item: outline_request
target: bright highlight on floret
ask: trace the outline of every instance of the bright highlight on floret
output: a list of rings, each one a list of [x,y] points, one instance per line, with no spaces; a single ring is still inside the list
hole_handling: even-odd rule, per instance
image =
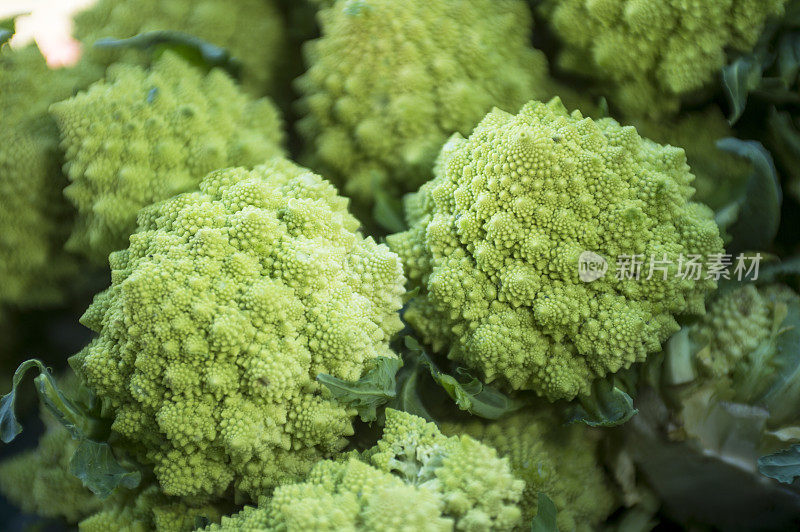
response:
[[[248,92],[259,96],[274,89],[285,48],[285,25],[275,0],[101,0],[94,6],[75,17],[75,37],[84,44],[84,52],[91,61],[107,64],[120,61],[139,63],[144,56],[140,53],[92,48],[96,41],[106,38],[119,39],[133,37],[141,33],[162,30],[183,32],[225,49],[243,64],[243,84]]]
[[[406,0],[339,0],[319,13],[322,37],[306,46],[307,71],[296,84],[302,94],[299,131],[309,143],[308,157],[312,165],[344,183],[344,192],[361,206],[371,205],[378,193],[394,197],[417,189],[429,176],[435,157],[447,137],[456,131],[466,135],[492,106],[516,108],[529,99],[548,97],[546,57],[530,46],[531,17],[526,3],[520,0]]]
[[[512,474],[507,460],[498,457],[496,451],[467,436],[446,437],[431,423],[410,414],[388,409],[383,437],[375,447],[365,452],[363,462],[353,457],[343,462],[322,461],[316,465],[305,482],[277,487],[271,499],[263,499],[258,509],[251,507],[206,529],[212,531],[255,530],[309,530],[328,531],[351,530],[388,531],[406,530],[437,531],[464,530],[477,532],[514,530],[522,525],[520,510],[517,506],[525,483]]]
[[[542,8],[565,47],[560,60],[562,66],[579,74],[592,76],[607,84],[619,108],[628,116],[646,115],[656,117],[676,113],[683,98],[706,87],[717,78],[726,61],[726,51],[730,49],[745,52],[754,48],[767,18],[782,14],[787,0],[547,0]]]
[[[455,134],[442,150],[434,179],[407,200],[407,217],[411,230],[388,237],[389,246],[402,257],[412,288],[419,286],[420,294],[411,301],[404,316],[433,349],[482,372],[488,381],[497,381],[513,389],[530,389],[552,400],[587,394],[592,381],[643,360],[679,327],[674,316],[686,313],[703,314],[705,295],[715,288],[714,280],[679,275],[680,256],[697,255],[704,265],[708,257],[722,252],[722,242],[710,208],[691,202],[692,178],[682,149],[659,145],[639,136],[633,127],[622,127],[613,119],[592,120],[567,111],[557,98],[548,104],[529,102],[516,116],[494,109],[467,139]],[[608,273],[591,283],[579,279],[579,257],[589,251],[608,264]],[[638,280],[616,262],[633,255],[665,261],[650,279],[645,265]]]
[[[450,435],[466,434],[497,450],[500,456],[509,460],[513,474],[525,481],[525,488],[520,504],[524,522],[530,522],[538,511],[538,496],[542,492],[556,504],[559,530],[564,530],[589,532],[598,528],[615,508],[614,492],[598,460],[598,439],[584,426],[578,424],[566,425],[551,412],[544,410],[533,413],[528,410],[497,421],[489,422],[475,420],[465,423],[446,423],[441,427],[444,433]]]
[[[30,46],[19,51],[4,47],[0,53],[0,303],[27,307],[60,302],[69,284],[68,279],[77,272],[75,260],[63,252],[63,245],[68,235],[72,217],[71,209],[62,196],[62,189],[67,184],[60,167],[61,156],[58,150],[58,129],[46,112],[51,103],[72,95],[73,90],[87,85],[96,73],[85,65],[75,69],[50,70],[36,46]]]
[[[116,64],[110,68],[106,80],[96,83],[73,98],[53,105],[51,111],[58,123],[67,160],[65,168],[72,183],[63,192],[78,209],[79,219],[68,244],[69,249],[85,254],[97,262],[104,262],[110,252],[125,247],[136,225],[136,216],[141,208],[179,193],[195,189],[204,175],[211,171],[229,166],[253,166],[281,153],[281,122],[276,108],[267,99],[253,100],[246,96],[225,73],[217,69],[205,75],[175,55],[167,53],[149,71],[134,65]]]
[[[188,193],[144,209],[128,249],[111,254],[112,286],[96,298],[81,320],[99,336],[70,362],[114,419],[112,429],[144,464],[152,464],[163,491],[170,496],[220,495],[231,485],[255,498],[281,482],[300,480],[317,460],[343,448],[356,412],[339,404],[315,378],[320,372],[351,382],[361,377],[378,357],[394,357],[387,342],[402,327],[399,317],[404,280],[398,256],[358,232],[358,223],[347,211],[347,201],[324,179],[282,158],[251,171],[240,168],[215,171],[202,181],[199,192]]]

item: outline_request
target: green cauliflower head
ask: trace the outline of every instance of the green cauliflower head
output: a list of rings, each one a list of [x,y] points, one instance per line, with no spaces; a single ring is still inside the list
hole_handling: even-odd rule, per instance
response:
[[[726,61],[726,51],[730,49],[745,52],[753,48],[768,17],[782,14],[788,0],[547,0],[541,7],[564,46],[560,61],[562,66],[576,73],[592,76],[608,86],[614,101],[625,114],[631,116],[646,115],[656,117],[676,113],[682,99],[714,82]]]
[[[642,360],[678,329],[675,315],[704,312],[704,297],[717,285],[713,279],[677,276],[680,256],[706,258],[722,252],[722,242],[710,208],[690,201],[692,177],[682,149],[659,145],[639,136],[633,127],[623,127],[610,118],[596,121],[566,110],[557,98],[548,104],[529,102],[516,116],[494,109],[467,139],[455,134],[443,149],[434,178],[406,201],[409,230],[389,237],[389,246],[402,257],[412,287],[421,291],[409,304],[404,317],[431,347],[513,389],[531,389],[551,400],[587,394],[593,380]],[[579,262],[586,252],[609,267],[606,275],[592,282],[580,281]],[[639,255],[644,264],[637,280],[625,266],[624,258]],[[648,279],[649,257],[669,262],[666,271],[657,271]]]
[[[296,83],[302,95],[300,105],[303,116],[297,127],[310,145],[310,163],[344,183],[344,192],[362,206],[370,206],[378,193],[394,196],[417,189],[428,177],[436,155],[448,136],[456,131],[466,135],[492,106],[515,108],[531,98],[551,95],[542,88],[547,79],[546,58],[530,46],[531,15],[526,4],[520,0],[448,0],[433,2],[425,0],[341,0],[319,13],[322,37],[306,46],[307,71]]]
[[[350,382],[361,377],[378,357],[395,357],[387,342],[402,327],[399,317],[404,280],[398,256],[358,232],[358,222],[347,211],[347,200],[337,195],[336,189],[320,177],[282,158],[251,171],[240,168],[215,171],[201,182],[200,191],[184,194],[144,209],[128,249],[111,254],[112,286],[96,298],[81,320],[99,335],[70,362],[114,419],[112,429],[143,462],[151,464],[166,495],[219,496],[230,485],[254,497],[283,481],[300,479],[316,460],[342,448],[356,412],[335,400],[315,377],[322,372]]]
[[[175,55],[167,53],[149,70],[134,65],[118,64],[110,67],[106,78],[70,99],[53,105],[50,110],[58,123],[66,156],[65,168],[71,183],[63,192],[78,210],[79,218],[67,245],[71,249],[85,254],[97,262],[105,261],[109,252],[126,247],[129,234],[136,228],[136,215],[141,208],[179,193],[195,189],[204,175],[211,171],[229,166],[253,166],[281,153],[281,122],[276,108],[267,99],[253,100],[243,94],[231,78],[218,69],[205,75]]]
[[[258,508],[250,507],[230,518],[223,518],[221,525],[208,527],[208,531],[261,530],[379,531],[416,530],[429,532],[456,530],[479,532],[515,530],[522,525],[521,513],[517,505],[525,483],[513,475],[507,459],[498,457],[495,450],[467,436],[445,437],[433,423],[403,412],[387,409],[383,436],[375,447],[366,451],[361,461],[354,457],[339,462],[321,461],[314,467],[305,482],[277,487],[271,499],[264,498]]]
[[[54,70],[49,68],[35,45],[18,50],[3,48],[0,52],[0,205],[0,302],[26,306],[55,303],[62,299],[70,277],[78,270],[75,260],[62,251],[71,224],[72,210],[61,194],[66,181],[61,171],[61,155],[58,149],[58,129],[47,113],[48,106],[54,102],[71,96],[74,90],[88,84],[96,73],[89,67]]]
[[[152,31],[177,31],[192,35],[225,49],[243,64],[242,83],[248,92],[260,96],[273,89],[281,66],[281,57],[285,50],[285,24],[275,0],[172,0],[101,0],[88,10],[78,13],[75,18],[75,37],[83,43],[89,61],[107,65],[119,61],[139,63],[145,56],[139,52],[92,48],[95,41],[106,38],[121,39]]]
[[[667,353],[674,361],[688,360],[693,384],[688,391],[689,396],[706,402],[714,399],[762,407],[769,413],[768,426],[775,428],[797,422],[800,418],[797,406],[800,402],[800,349],[798,345],[800,321],[800,297],[788,287],[777,285],[758,287],[752,284],[746,284],[720,294],[709,306],[709,311],[699,322],[688,328],[688,343],[670,342]],[[695,401],[690,401],[685,414],[691,415]]]
[[[559,530],[582,531],[588,532],[597,528],[611,513],[615,507],[614,492],[598,460],[598,440],[590,429],[578,424],[565,425],[549,410],[535,412],[527,411],[517,413],[497,421],[489,422],[475,420],[464,423],[447,423],[442,426],[442,432],[449,435],[466,434],[497,450],[499,455],[508,459],[513,474],[525,481],[525,488],[520,504],[523,522],[530,522],[538,512],[538,496],[542,492],[556,504]]]

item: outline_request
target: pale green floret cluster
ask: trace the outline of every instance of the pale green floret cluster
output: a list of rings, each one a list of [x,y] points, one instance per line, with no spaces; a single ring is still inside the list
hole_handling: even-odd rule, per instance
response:
[[[43,409],[42,416],[46,429],[36,448],[16,455],[0,463],[0,493],[24,512],[50,518],[62,517],[70,523],[74,523],[96,511],[100,508],[102,502],[69,471],[69,462],[78,444],[60,423]]]
[[[67,182],[61,172],[57,128],[47,113],[49,104],[72,95],[74,89],[86,86],[93,75],[90,68],[51,70],[35,45],[18,50],[4,48],[0,53],[0,206],[0,304],[32,306],[59,302],[63,297],[68,280],[77,270],[75,261],[64,253],[62,248],[69,232],[71,212],[60,191]]]
[[[677,119],[641,120],[633,122],[640,134],[656,142],[683,148],[692,172],[696,177],[692,184],[696,191],[695,199],[706,204],[715,209],[719,209],[731,202],[737,190],[746,182],[752,171],[751,165],[745,160],[718,148],[716,144],[720,139],[733,137],[734,133],[719,108],[711,106],[707,109],[686,114]]]
[[[411,288],[420,287],[419,295],[411,300],[404,317],[433,349],[482,372],[486,379],[514,389],[530,389],[552,400],[587,394],[592,380],[627,367],[661,348],[661,343],[677,330],[676,314],[703,314],[705,296],[717,286],[712,279],[676,275],[680,256],[698,255],[702,260],[722,252],[722,242],[710,208],[692,201],[692,177],[682,149],[659,145],[639,136],[634,127],[623,127],[611,119],[591,120],[576,112],[569,114],[557,98],[548,104],[529,102],[516,116],[494,109],[467,139],[455,134],[442,151],[434,178],[406,201],[409,230],[389,237],[389,246],[402,257]],[[605,276],[591,283],[579,279],[579,257],[587,251],[603,257],[609,266]],[[668,260],[650,279],[645,265],[638,279],[616,263],[634,255]]]
[[[225,513],[212,504],[191,505],[182,500],[174,500],[167,497],[155,486],[149,486],[139,491],[131,492],[120,490],[104,502],[100,510],[78,523],[78,532],[190,532],[196,528],[198,522],[218,522]]]
[[[238,86],[220,69],[205,75],[175,55],[167,53],[149,70],[134,65],[116,64],[109,68],[107,78],[68,100],[52,105],[51,111],[58,123],[66,156],[65,168],[71,183],[63,192],[78,210],[79,218],[67,245],[69,249],[85,254],[97,262],[105,262],[109,252],[125,247],[136,225],[136,216],[141,208],[179,193],[195,189],[204,175],[213,170],[230,166],[253,166],[281,153],[282,131],[277,109],[266,99],[254,100],[243,94]]]
[[[592,76],[607,84],[619,108],[628,116],[662,116],[677,113],[682,99],[714,83],[725,63],[727,50],[749,51],[754,47],[767,19],[782,14],[788,0],[547,0],[542,8],[564,46],[560,61],[562,66],[579,74]]]
[[[611,513],[615,507],[614,492],[599,462],[597,438],[585,427],[577,424],[566,425],[551,412],[545,410],[537,412],[525,411],[497,421],[490,422],[475,420],[464,423],[444,423],[441,430],[448,435],[465,434],[475,438],[482,443],[496,449],[499,455],[508,459],[513,474],[525,481],[525,488],[520,504],[524,522],[529,522],[538,512],[538,496],[542,492],[556,504],[559,530],[588,532],[596,529]]]
[[[309,143],[307,153],[312,165],[342,182],[344,192],[361,206],[370,206],[379,193],[395,197],[417,188],[429,178],[436,155],[448,136],[456,131],[466,135],[492,106],[516,108],[531,98],[549,96],[545,55],[530,46],[531,15],[524,0],[447,0],[432,2],[425,0],[340,0],[318,14],[323,37],[306,45],[307,71],[296,83],[302,95],[299,131]]]
[[[777,285],[758,288],[752,284],[747,284],[720,295],[709,307],[709,311],[700,322],[689,329],[697,384],[714,392],[715,396],[721,399],[765,407],[770,415],[769,426],[778,426],[800,419],[797,406],[800,402],[800,360],[796,344],[784,338],[786,334],[797,334],[796,328],[800,318],[800,297],[788,287]]]
[[[95,6],[76,15],[75,22],[75,36],[82,42],[89,61],[107,64],[120,61],[140,63],[148,56],[140,52],[92,48],[96,41],[107,38],[119,39],[133,37],[141,33],[165,30],[183,32],[225,49],[243,64],[242,83],[248,92],[259,96],[274,89],[285,48],[285,25],[276,2],[272,0],[100,0]]]
[[[351,422],[356,412],[336,401],[315,378],[320,373],[351,381],[359,379],[378,357],[396,357],[388,347],[389,338],[403,327],[398,316],[404,290],[402,268],[398,256],[358,232],[359,223],[347,211],[347,200],[337,195],[336,189],[320,177],[282,158],[250,171],[241,168],[216,171],[201,181],[200,190],[143,209],[128,249],[111,254],[112,286],[96,298],[81,320],[99,335],[70,362],[114,420],[112,429],[142,462],[152,464],[163,491],[170,496],[219,496],[231,485],[255,498],[280,483],[300,480],[317,460],[343,448],[353,431]]]
[[[264,499],[259,508],[247,508],[231,518],[223,518],[221,526],[212,526],[207,530],[267,530],[394,531],[403,530],[438,531],[459,530],[475,532],[515,530],[524,525],[518,505],[525,483],[514,476],[507,460],[498,457],[496,451],[467,436],[445,437],[433,423],[403,412],[387,409],[383,438],[362,456],[366,463],[353,458],[343,462],[324,461],[316,465],[305,482],[277,488],[271,499]]]

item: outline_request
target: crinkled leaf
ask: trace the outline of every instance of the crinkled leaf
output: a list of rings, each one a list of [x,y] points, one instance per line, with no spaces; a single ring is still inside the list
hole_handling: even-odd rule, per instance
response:
[[[731,113],[728,121],[732,124],[738,121],[745,109],[750,92],[758,88],[762,79],[764,66],[761,58],[754,54],[740,57],[730,64],[723,68],[722,76],[723,80],[723,86],[731,107]]]
[[[377,409],[396,397],[396,375],[403,363],[399,358],[378,357],[375,367],[362,376],[358,381],[350,382],[325,374],[317,374],[317,380],[325,385],[339,402],[351,407],[356,408],[362,421],[369,422],[377,420]]]
[[[800,444],[792,446],[788,449],[758,458],[758,468],[760,473],[766,476],[777,480],[783,483],[790,484],[800,477]]]
[[[621,425],[630,420],[638,411],[633,405],[633,400],[630,395],[615,385],[614,378],[610,377],[595,381],[592,386],[592,393],[588,396],[581,396],[578,401],[570,405],[568,423],[574,423],[579,422],[594,427],[602,426],[607,427]]]
[[[716,143],[718,148],[749,160],[753,166],[753,172],[742,196],[738,199],[739,209],[737,220],[726,230],[733,237],[728,251],[736,250],[740,251],[764,249],[770,245],[778,230],[782,200],[782,193],[776,169],[771,154],[758,141],[746,141],[733,138],[723,138]]]
[[[406,347],[418,353],[420,364],[428,368],[431,376],[454,401],[459,408],[479,417],[492,420],[500,418],[524,406],[525,402],[507,396],[495,388],[486,385],[463,368],[457,368],[454,376],[441,371],[416,340],[407,335],[406,340]]]
[[[177,31],[166,31],[161,30],[141,33],[133,37],[121,39],[108,38],[100,39],[94,43],[94,47],[109,49],[124,49],[128,48],[141,50],[156,54],[169,50],[176,53],[189,62],[204,69],[221,68],[227,71],[234,79],[238,79],[241,73],[241,62],[235,58],[224,48],[212,44],[192,35]]]
[[[119,486],[130,489],[137,487],[141,479],[140,471],[125,469],[116,459],[110,446],[105,442],[98,442],[85,439],[80,442],[71,459],[69,465],[71,473],[82,481],[85,486],[101,499],[105,499]]]
[[[533,518],[531,526],[531,532],[558,532],[557,519],[557,510],[555,505],[551,499],[541,491],[538,495],[537,515]]]
[[[397,375],[397,387],[398,391],[397,396],[390,404],[392,408],[409,413],[430,421],[434,420],[433,416],[425,406],[421,394],[420,382],[424,374],[420,365],[418,357],[409,357],[400,370]]]

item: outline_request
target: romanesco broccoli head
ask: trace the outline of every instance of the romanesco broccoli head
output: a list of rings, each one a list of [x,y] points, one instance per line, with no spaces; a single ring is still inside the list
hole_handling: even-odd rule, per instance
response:
[[[231,518],[223,518],[221,526],[211,526],[206,530],[361,530],[380,531],[415,530],[432,531],[463,530],[480,532],[513,530],[522,525],[518,504],[525,484],[511,473],[508,460],[499,458],[495,450],[467,436],[445,437],[434,424],[407,413],[387,409],[383,436],[376,446],[364,453],[362,462],[352,456],[346,461],[321,461],[314,467],[305,482],[277,487],[271,499],[263,498],[258,508],[247,508]]]
[[[452,132],[467,134],[492,106],[516,108],[532,97],[550,96],[543,86],[547,79],[545,56],[530,46],[531,15],[522,0],[448,0],[433,2],[422,0],[340,0],[319,13],[322,37],[306,46],[308,70],[296,83],[302,94],[299,130],[311,145],[310,161],[344,183],[344,192],[362,206],[369,206],[379,192],[397,196],[414,190],[427,180],[438,150]]]
[[[383,436],[374,448],[366,452],[365,457],[380,470],[393,473],[411,484],[429,489],[437,494],[444,503],[444,513],[454,519],[456,530],[511,530],[521,524],[522,515],[519,508],[524,482],[518,479],[511,470],[507,459],[499,457],[496,451],[469,436],[444,436],[435,424],[413,415],[387,408]]]
[[[231,484],[254,497],[282,482],[300,479],[318,459],[343,447],[356,412],[336,401],[315,377],[322,372],[350,382],[361,377],[377,357],[395,357],[388,345],[390,337],[402,328],[399,316],[404,279],[398,256],[358,232],[358,222],[347,211],[347,200],[339,196],[335,188],[320,177],[282,158],[251,171],[239,167],[210,173],[200,184],[200,189],[148,207],[139,214],[139,230],[131,236],[129,249],[111,253],[112,286],[96,298],[81,320],[99,336],[71,360],[72,366],[115,419],[112,428],[145,463],[151,463],[164,492],[169,495],[219,495]]]
[[[697,397],[708,397],[706,391],[721,400],[763,407],[769,414],[769,425],[773,427],[784,425],[800,419],[797,408],[800,397],[800,351],[797,346],[798,333],[797,328],[800,323],[800,297],[790,289],[781,285],[772,285],[759,288],[752,284],[746,284],[720,294],[709,306],[709,311],[699,322],[688,328],[688,352],[682,352],[687,345],[671,341],[667,354],[679,360],[690,355],[696,389],[691,392]]]
[[[132,51],[122,52],[116,49],[90,48],[96,41],[106,38],[121,39],[152,31],[178,31],[198,37],[214,45],[224,48],[243,64],[242,82],[247,91],[255,95],[262,95],[274,89],[285,46],[285,27],[280,11],[274,0],[237,0],[233,2],[225,0],[100,0],[96,5],[75,15],[75,37],[84,44],[88,60],[106,65],[120,61],[139,63],[145,55]]]
[[[164,495],[156,485],[149,485],[140,490],[130,491],[118,491],[106,500],[98,511],[78,523],[79,532],[190,532],[196,528],[198,522],[219,522],[224,513],[229,510],[226,506],[218,507],[212,504],[190,504],[185,501],[173,499]]]
[[[670,120],[637,120],[634,124],[642,135],[656,142],[684,148],[689,166],[696,177],[692,185],[696,189],[695,199],[706,204],[715,209],[720,209],[732,201],[738,189],[744,185],[752,170],[747,160],[717,148],[717,141],[735,135],[719,107],[711,106],[704,110],[687,113],[676,119]]]
[[[428,532],[445,532],[453,529],[453,520],[442,515],[442,501],[427,489],[407,484],[394,476],[354,458],[342,462],[322,461],[315,465],[305,482],[279,486],[271,498],[263,498],[259,507],[247,507],[231,517],[223,517],[220,525],[212,525],[204,530],[211,532],[251,530],[309,530],[334,532],[363,530],[378,531],[416,530]]]
[[[71,96],[74,89],[87,85],[93,77],[92,68],[51,70],[35,45],[18,50],[3,49],[0,53],[0,205],[0,303],[27,306],[54,303],[62,299],[70,276],[77,271],[75,260],[63,252],[63,246],[69,232],[72,212],[61,194],[66,181],[61,171],[57,128],[47,113],[48,106],[55,101]]]
[[[451,435],[465,434],[475,438],[482,443],[496,449],[499,455],[509,460],[513,474],[525,481],[525,488],[520,505],[524,522],[530,522],[537,513],[539,493],[545,493],[555,504],[558,511],[558,530],[591,531],[604,522],[615,507],[614,493],[598,460],[598,441],[587,427],[576,424],[563,426],[553,413],[546,409],[537,412],[525,411],[497,421],[489,422],[475,420],[464,423],[447,423],[442,426],[442,432]]]
[[[588,393],[591,381],[642,360],[678,328],[675,315],[704,312],[704,298],[717,284],[709,278],[677,275],[681,257],[698,256],[701,263],[722,251],[722,242],[710,208],[691,202],[693,180],[682,149],[655,144],[611,119],[592,120],[567,111],[557,98],[547,104],[529,102],[516,116],[494,109],[467,139],[455,134],[443,149],[437,165],[436,177],[407,199],[407,217],[411,230],[388,237],[389,246],[402,257],[412,287],[421,289],[406,309],[405,318],[437,352],[447,351],[449,357],[481,371],[488,381],[497,381],[513,389],[530,389],[552,400]],[[579,259],[586,254],[608,266],[608,273],[591,283],[579,279]],[[646,264],[638,277],[629,267],[636,256],[644,262],[651,256],[666,263],[649,278]]]
[[[0,463],[0,493],[24,512],[50,518],[62,517],[70,523],[74,523],[98,510],[102,502],[69,471],[70,460],[78,444],[60,422],[54,419],[46,410],[42,409],[42,419],[45,423],[46,431],[39,441],[38,447],[13,456]]]
[[[629,116],[647,115],[655,117],[676,113],[683,98],[704,88],[717,77],[726,60],[726,50],[748,51],[753,48],[768,17],[782,14],[788,0],[546,0],[542,9],[565,48],[560,58],[561,65],[571,71],[592,76],[608,85],[615,102]]]
[[[70,249],[83,253],[98,262],[105,261],[109,252],[126,247],[129,235],[136,228],[136,215],[141,208],[184,191],[193,190],[207,172],[228,166],[250,166],[262,163],[281,152],[281,122],[276,109],[267,99],[253,100],[243,94],[230,77],[218,69],[205,75],[177,56],[167,52],[149,71],[136,65],[116,64],[109,68],[107,79],[94,84],[86,91],[50,107],[60,129],[67,162],[65,167],[71,183],[63,192],[79,211],[79,219],[67,244]]]

